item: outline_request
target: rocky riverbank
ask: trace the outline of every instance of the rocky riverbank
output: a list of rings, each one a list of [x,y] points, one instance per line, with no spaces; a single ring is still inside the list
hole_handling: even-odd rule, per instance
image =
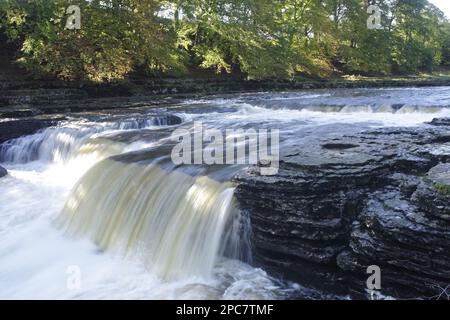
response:
[[[103,84],[97,84],[85,82],[67,82],[56,80],[34,80],[23,78],[0,81],[0,118],[15,118],[51,114],[66,114],[70,112],[79,112],[123,108],[128,108],[141,105],[159,105],[188,97],[232,93],[292,90],[338,88],[362,88],[407,87],[444,86],[450,85],[450,76],[430,76],[429,77],[371,78],[349,79],[351,78],[313,79],[300,78],[288,79],[248,80],[229,78],[216,78],[184,79],[171,78],[129,79],[125,81]]]
[[[282,154],[279,176],[267,177],[258,175],[259,170],[250,170],[239,175],[236,180],[239,184],[236,194],[240,207],[250,216],[253,232],[254,259],[256,264],[286,279],[300,282],[328,293],[343,295],[349,294],[355,298],[366,298],[367,266],[378,265],[382,272],[382,293],[401,298],[436,298],[450,282],[450,119],[436,119],[432,124],[419,128],[378,129],[329,141],[317,139],[315,143],[291,148]]]

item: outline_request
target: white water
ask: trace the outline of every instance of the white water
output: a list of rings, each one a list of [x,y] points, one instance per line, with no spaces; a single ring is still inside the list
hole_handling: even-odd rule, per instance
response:
[[[167,172],[157,166],[118,162],[107,158],[113,155],[155,146],[160,142],[135,141],[130,143],[116,141],[110,137],[128,130],[153,129],[153,123],[126,125],[115,123],[95,123],[87,121],[77,121],[10,142],[2,147],[2,164],[10,173],[0,180],[0,298],[83,299],[231,299],[278,298],[298,289],[282,287],[263,271],[222,255],[226,243],[234,239],[229,229],[236,216],[232,199],[233,186],[228,183],[219,183],[205,177],[188,175],[180,172]],[[350,125],[362,124],[366,127],[397,126],[416,126],[440,116],[450,116],[447,108],[414,108],[385,112],[378,107],[365,107],[319,111],[304,109],[280,108],[274,109],[236,99],[232,100],[203,101],[204,112],[190,111],[183,105],[182,111],[186,120],[205,120],[209,126],[263,125],[289,128],[300,126],[308,128],[338,123]],[[81,271],[81,288],[67,288],[72,275],[66,272],[74,265]],[[209,105],[216,109],[212,112],[206,112]],[[230,111],[220,111],[222,107],[235,109]]]
[[[174,172],[168,180],[157,167],[141,168],[137,165],[126,166],[120,163],[104,163],[105,172],[94,170],[82,180],[72,194],[73,185],[95,164],[113,154],[146,148],[153,144],[138,142],[128,145],[104,139],[84,124],[70,134],[71,148],[67,148],[66,140],[53,142],[48,152],[54,156],[39,156],[40,160],[24,163],[6,163],[9,174],[0,181],[0,299],[98,299],[258,299],[274,298],[277,287],[264,271],[256,269],[236,260],[221,258],[219,253],[223,250],[219,236],[232,215],[232,186],[213,182],[206,178],[195,178]],[[41,133],[19,139],[18,143],[48,142],[48,130],[57,136],[72,130],[72,124],[67,127],[45,130]],[[81,185],[88,180],[92,188],[102,188],[105,193],[92,191],[77,203]],[[81,288],[69,288],[73,265],[81,271]],[[132,229],[139,226],[128,213],[145,216],[145,229],[133,233]],[[108,229],[108,215],[116,204],[115,214],[119,221]],[[127,177],[136,179],[134,186],[141,184],[140,194],[129,188]],[[75,205],[83,207],[72,223],[65,216],[74,213]],[[57,156],[62,149],[69,150],[64,158]],[[96,177],[105,173],[111,175],[109,180]],[[87,229],[94,241],[82,236]],[[187,208],[192,214],[191,221],[184,213]],[[115,187],[118,194],[108,194],[108,190]],[[119,238],[129,242],[125,249]],[[98,204],[102,211],[89,209]],[[98,142],[95,148],[89,148],[94,140]],[[196,225],[203,222],[199,233]],[[93,134],[77,134],[86,131]],[[163,214],[172,212],[172,216]]]
[[[101,138],[105,135],[112,132],[153,128],[159,121],[159,119],[149,119],[151,120],[140,121],[132,120],[113,123],[93,123],[85,121],[74,122],[70,122],[60,127],[51,127],[43,130],[33,135],[22,137],[6,143],[0,147],[1,161],[8,163],[20,163],[29,162],[35,160],[52,161],[60,164],[81,156],[88,154],[95,157],[103,158],[109,155],[118,154],[125,151],[126,146],[111,142]]]
[[[286,123],[291,122],[306,121],[313,125],[318,125],[340,123],[347,123],[351,124],[360,123],[370,123],[370,127],[381,127],[385,126],[400,127],[405,127],[416,126],[431,121],[435,118],[440,117],[446,117],[450,116],[450,108],[427,108],[421,109],[404,107],[396,112],[385,112],[381,110],[375,113],[369,106],[359,107],[345,107],[335,112],[332,107],[326,111],[312,111],[309,109],[296,110],[288,109],[279,109],[275,110],[267,108],[256,106],[246,103],[240,103],[240,111],[227,115],[217,113],[216,116],[220,117],[224,120],[254,122],[271,120]],[[310,108],[314,110],[320,108]]]
[[[222,236],[225,232],[226,226],[234,220],[236,213],[233,207],[233,187],[227,183],[218,183],[204,176],[195,177],[179,172],[168,172],[155,165],[126,164],[110,159],[103,161],[88,172],[73,190],[58,221],[67,229],[67,233],[74,236],[88,235],[100,249],[116,251],[128,256],[139,256],[151,272],[165,279],[178,280],[190,277],[210,277],[223,241]]]

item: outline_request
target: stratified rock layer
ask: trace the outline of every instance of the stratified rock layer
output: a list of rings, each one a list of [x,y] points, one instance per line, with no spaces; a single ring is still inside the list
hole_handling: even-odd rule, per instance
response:
[[[299,282],[321,290],[325,293],[350,294],[354,297],[366,297],[367,266],[378,265],[382,271],[382,293],[402,298],[429,298],[437,296],[441,290],[450,284],[450,164],[450,128],[445,120],[435,120],[430,125],[419,128],[379,129],[329,141],[317,139],[314,143],[291,148],[282,154],[279,175],[270,177],[257,175],[259,171],[254,168],[236,177],[239,184],[236,195],[242,209],[249,214],[252,223],[255,263],[287,279]]]
[[[23,136],[33,134],[42,129],[52,126],[56,125],[65,118],[58,118],[56,119],[23,119],[8,121],[0,122],[0,143],[17,138]]]

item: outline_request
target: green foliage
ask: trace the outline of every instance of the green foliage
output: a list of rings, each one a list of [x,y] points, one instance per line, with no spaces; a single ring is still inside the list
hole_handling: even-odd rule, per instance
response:
[[[174,45],[175,37],[166,24],[158,20],[154,13],[160,8],[160,3],[152,0],[131,1],[123,0],[104,1],[98,2],[58,0],[53,1],[41,0],[25,1],[11,0],[6,3],[1,16],[1,25],[11,41],[21,41],[22,45],[20,63],[28,69],[37,72],[51,74],[64,79],[88,79],[94,81],[108,81],[122,78],[139,66],[150,72],[166,72],[182,67]],[[80,30],[65,30],[67,17],[66,10],[71,4],[79,4],[82,14],[82,26]]]
[[[450,66],[450,22],[446,22],[442,25],[442,29],[441,33],[443,34],[442,41],[442,64],[448,66]]]
[[[450,197],[450,185],[441,183],[434,183],[433,186],[438,192],[444,195],[449,195]]]
[[[9,40],[21,45],[18,62],[31,71],[64,79],[86,79],[99,82],[120,79],[135,71],[156,75],[170,75],[185,74],[195,69],[203,69],[218,73],[244,72],[248,78],[291,77],[299,73],[317,77],[325,77],[336,71],[351,73],[372,74],[409,73],[432,69],[441,64],[450,65],[450,25],[439,10],[424,0],[220,0],[43,0],[0,0],[0,30]],[[81,6],[81,30],[65,30],[67,16],[66,9],[73,4]],[[367,29],[368,4],[378,4],[382,11],[382,30]]]
[[[444,23],[444,16],[437,8],[431,5],[425,0],[398,1],[393,13],[397,20],[397,24],[393,31],[393,65],[397,70],[405,72],[413,72],[419,69],[431,70],[435,66],[440,64],[442,59],[442,41],[443,37],[441,25]]]

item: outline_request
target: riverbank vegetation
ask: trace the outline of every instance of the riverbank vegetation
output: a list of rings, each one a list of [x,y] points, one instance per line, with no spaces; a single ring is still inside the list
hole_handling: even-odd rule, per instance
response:
[[[17,63],[33,74],[51,76],[66,80],[86,80],[102,82],[125,78],[132,74],[151,76],[189,76],[201,72],[235,75],[252,79],[275,78],[289,78],[299,75],[316,78],[325,78],[338,74],[383,76],[429,72],[450,64],[450,24],[440,10],[425,0],[396,0],[374,1],[350,0],[185,0],[164,1],[160,0],[73,0],[2,0],[0,4],[0,38],[17,48],[14,53]],[[78,5],[80,9],[80,29],[67,29],[67,21],[71,16],[66,9],[71,5]],[[369,5],[378,5],[381,13],[381,27],[368,29],[368,20],[373,19],[374,12],[367,11]]]

